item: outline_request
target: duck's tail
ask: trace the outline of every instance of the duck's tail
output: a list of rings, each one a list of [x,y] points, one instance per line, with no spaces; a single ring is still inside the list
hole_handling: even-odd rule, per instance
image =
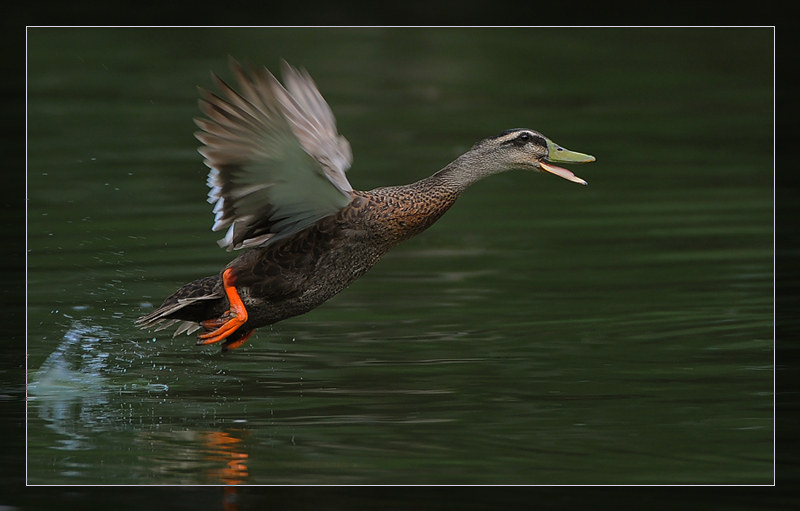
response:
[[[144,329],[149,329],[155,327],[155,331],[165,330],[179,322],[179,326],[172,337],[185,333],[190,334],[202,328],[200,322],[217,316],[216,310],[221,308],[224,312],[226,304],[220,303],[225,301],[225,295],[220,276],[216,275],[197,280],[183,286],[165,300],[159,308],[135,320],[135,326]]]

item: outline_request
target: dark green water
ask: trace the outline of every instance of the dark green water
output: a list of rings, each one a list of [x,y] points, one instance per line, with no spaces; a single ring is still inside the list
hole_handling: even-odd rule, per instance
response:
[[[772,484],[774,475],[773,140],[772,30],[764,29],[32,29],[28,30],[28,368],[27,481],[31,484],[696,484]],[[570,168],[590,183],[586,188],[549,175],[511,172],[477,183],[435,227],[388,254],[368,275],[316,311],[258,331],[245,347],[222,356],[216,347],[198,348],[191,337],[139,331],[131,323],[183,283],[219,271],[232,256],[217,247],[195,128],[197,85],[210,88],[209,69],[228,79],[228,55],[277,69],[280,57],[309,70],[327,99],[356,156],[348,179],[359,190],[414,181],[438,170],[480,139],[514,127],[535,128],[569,149],[594,154],[598,162]]]

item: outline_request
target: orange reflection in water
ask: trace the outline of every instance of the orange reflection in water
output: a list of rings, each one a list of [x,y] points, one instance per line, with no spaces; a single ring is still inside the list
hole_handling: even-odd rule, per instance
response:
[[[248,455],[240,450],[242,439],[234,437],[226,432],[211,431],[201,433],[205,454],[204,459],[223,464],[220,468],[211,469],[206,472],[206,476],[210,479],[217,480],[227,485],[242,484],[248,475],[247,466]]]

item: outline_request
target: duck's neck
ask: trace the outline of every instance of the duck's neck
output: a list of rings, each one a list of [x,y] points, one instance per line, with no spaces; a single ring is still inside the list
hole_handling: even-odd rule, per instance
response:
[[[445,189],[452,193],[459,195],[474,183],[486,177],[504,171],[502,167],[494,162],[489,155],[481,154],[473,150],[462,155],[445,167],[428,178],[419,182],[432,187]]]
[[[500,166],[473,151],[461,156],[441,170],[429,177],[411,184],[380,188],[367,192],[353,192],[371,201],[369,218],[375,221],[372,229],[380,232],[388,247],[407,239],[425,230],[435,222],[452,206],[463,191],[476,181],[500,171]]]

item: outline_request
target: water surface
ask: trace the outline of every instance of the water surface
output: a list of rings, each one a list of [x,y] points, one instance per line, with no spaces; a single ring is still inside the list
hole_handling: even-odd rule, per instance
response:
[[[28,35],[28,368],[27,481],[37,484],[772,484],[774,475],[772,31],[761,29],[30,29]],[[348,179],[359,189],[415,181],[439,169],[480,139],[514,127],[535,128],[569,149],[594,154],[598,162],[571,168],[590,183],[586,188],[549,175],[511,172],[477,183],[432,229],[391,252],[367,275],[314,312],[260,330],[243,348],[222,356],[217,347],[195,348],[193,338],[138,331],[132,322],[185,282],[218,272],[232,257],[216,246],[203,166],[193,135],[197,85],[212,88],[209,69],[228,79],[227,54],[278,70],[280,57],[308,69],[331,105],[356,155]]]

